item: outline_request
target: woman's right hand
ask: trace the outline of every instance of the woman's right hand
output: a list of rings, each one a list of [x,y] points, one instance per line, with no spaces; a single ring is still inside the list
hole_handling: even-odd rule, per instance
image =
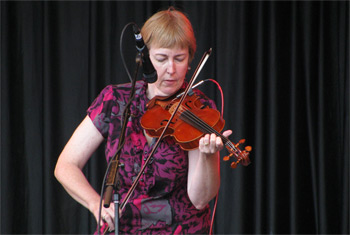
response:
[[[109,208],[104,208],[106,207],[102,206],[101,211],[101,216],[100,225],[101,227],[105,224],[103,223],[108,223],[109,231],[113,231],[115,228],[114,222],[115,214],[115,208],[114,203],[110,203],[110,204]],[[95,208],[92,213],[93,213],[98,224],[99,214],[99,201],[96,207],[95,205]]]

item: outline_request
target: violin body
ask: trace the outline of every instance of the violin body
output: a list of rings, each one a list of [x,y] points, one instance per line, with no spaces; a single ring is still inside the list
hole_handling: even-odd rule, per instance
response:
[[[199,139],[205,134],[212,133],[212,127],[215,131],[220,132],[224,128],[225,122],[221,117],[220,112],[205,106],[201,103],[198,96],[194,94],[187,96],[181,105],[173,120],[171,122],[164,135],[172,136],[182,149],[187,150],[191,150],[197,148],[199,144]],[[170,99],[172,98],[163,99],[159,97],[155,97],[148,103],[147,107],[148,109],[141,119],[141,125],[149,136],[154,137],[159,137],[163,131],[167,123],[179,102],[179,99]],[[207,131],[203,129],[203,122],[210,127]],[[193,118],[195,115],[195,121]]]

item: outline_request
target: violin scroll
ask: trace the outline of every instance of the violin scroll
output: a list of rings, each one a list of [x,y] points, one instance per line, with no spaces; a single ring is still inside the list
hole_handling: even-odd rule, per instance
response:
[[[233,155],[237,160],[232,162],[231,164],[231,168],[236,168],[239,163],[242,163],[243,166],[246,166],[250,164],[251,162],[249,158],[249,155],[252,149],[252,147],[247,145],[243,151],[239,149],[239,145],[245,143],[245,139],[241,139],[237,144],[226,146],[227,148],[230,153],[229,155],[224,157],[223,159],[224,161],[228,161]]]

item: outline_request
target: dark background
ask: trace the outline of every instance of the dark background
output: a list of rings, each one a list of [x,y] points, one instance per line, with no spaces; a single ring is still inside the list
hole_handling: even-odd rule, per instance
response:
[[[193,24],[197,39],[198,49],[190,74],[194,71],[203,52],[212,47],[214,52],[197,80],[212,78],[219,82],[224,92],[226,129],[233,129],[232,141],[237,142],[244,137],[253,148],[251,155],[252,164],[247,167],[239,166],[233,171],[227,162],[220,163],[222,180],[213,232],[221,234],[268,234],[295,233],[324,234],[349,233],[349,1],[297,1],[293,2],[277,1],[201,1],[129,1],[73,2],[35,1],[15,2],[1,1],[1,141],[1,216],[0,233],[86,234],[94,232],[96,224],[91,214],[71,198],[53,176],[54,166],[61,151],[76,127],[86,115],[86,109],[106,84],[129,82],[122,64],[119,46],[122,28],[132,20],[141,27],[144,21],[155,12],[173,5],[185,11]],[[92,185],[99,191],[106,165],[102,146],[88,163],[84,170]],[[130,27],[123,39],[123,49],[130,72],[134,69],[135,49]],[[206,83],[200,88],[221,107],[220,92],[214,83]]]

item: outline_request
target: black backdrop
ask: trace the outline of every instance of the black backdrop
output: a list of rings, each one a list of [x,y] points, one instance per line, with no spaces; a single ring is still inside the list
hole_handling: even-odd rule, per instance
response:
[[[192,72],[203,52],[212,46],[213,52],[199,79],[213,78],[221,84],[224,94],[226,128],[234,131],[231,140],[235,142],[244,137],[253,148],[251,166],[231,170],[228,163],[222,161],[221,168],[222,182],[213,232],[222,234],[261,233],[349,233],[349,5],[347,1],[297,2],[183,1],[139,2],[135,1],[67,2],[39,1],[11,2],[1,1],[1,213],[0,233],[92,233],[97,225],[89,212],[69,197],[52,175],[57,157],[75,128],[84,117],[86,109],[103,87],[111,83],[129,82],[120,59],[119,41],[122,29],[126,23],[133,21],[140,26],[151,14],[170,5],[174,5],[186,12],[193,23],[198,43],[198,51],[192,66]],[[99,190],[105,166],[102,146],[88,163],[84,171],[95,188]],[[129,69],[133,71],[135,51],[131,31],[127,31],[123,43]],[[220,94],[213,82],[200,87],[207,95],[215,100],[220,108]]]

